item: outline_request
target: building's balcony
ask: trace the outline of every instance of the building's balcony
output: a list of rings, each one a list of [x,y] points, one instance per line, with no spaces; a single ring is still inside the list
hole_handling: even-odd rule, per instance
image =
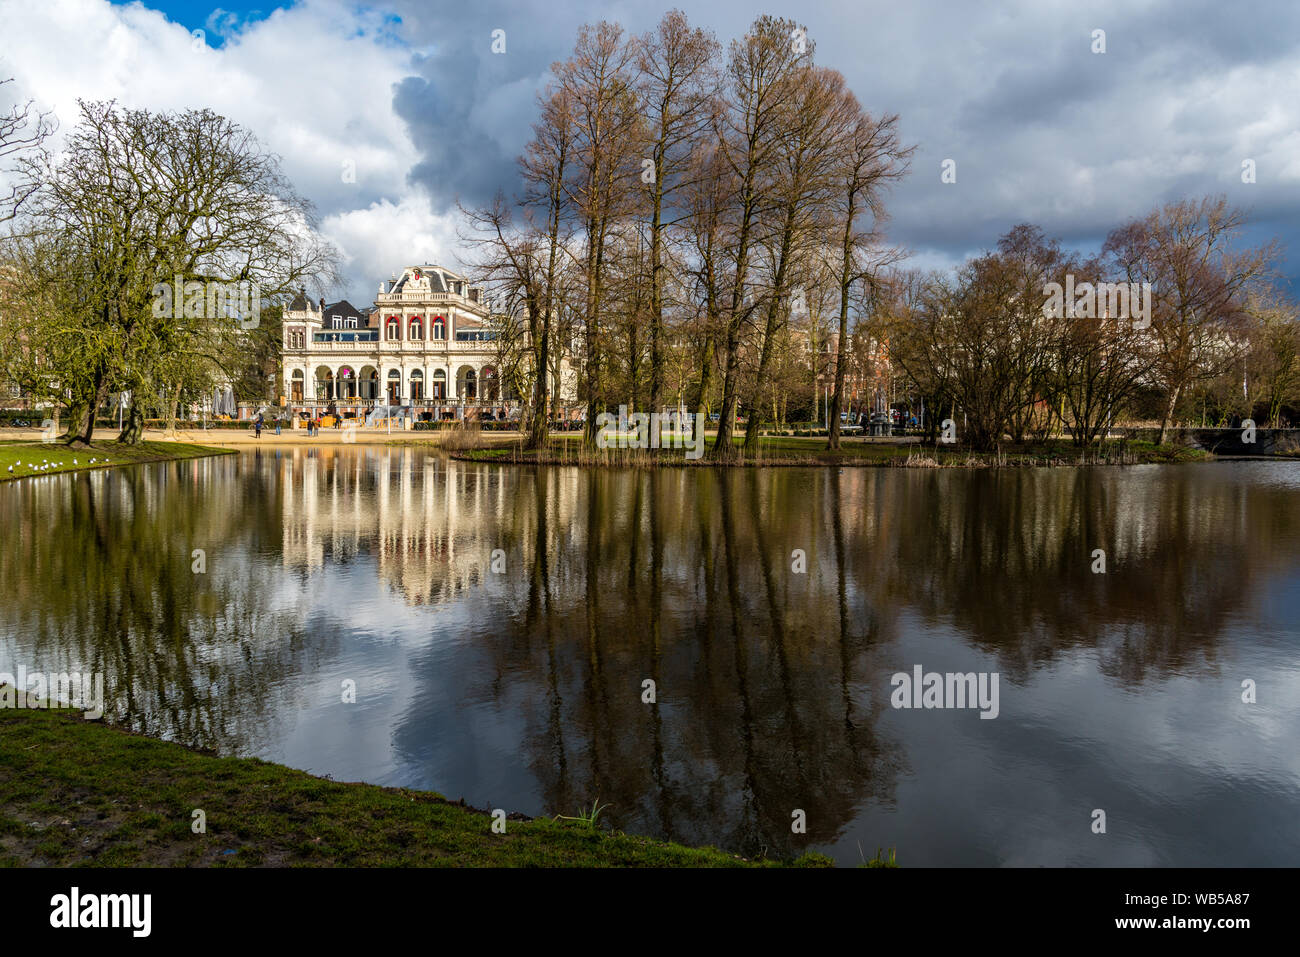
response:
[[[399,352],[434,353],[453,351],[457,352],[476,351],[493,351],[493,341],[424,340],[390,340],[377,344],[384,352]]]
[[[473,353],[495,353],[495,344],[494,340],[476,341],[438,340],[389,340],[381,342],[314,342],[302,347],[290,346],[282,347],[284,356],[305,356],[324,353],[371,354],[404,354],[437,355]]]
[[[449,303],[470,302],[460,296],[448,293],[405,292],[398,293],[380,293],[376,295],[376,303],[389,303],[426,302]]]
[[[302,347],[285,347],[283,351],[285,355],[302,355],[326,352],[355,353],[370,353],[375,351],[380,344],[374,341],[352,342],[332,342],[314,342]]]
[[[375,305],[382,310],[387,307],[402,308],[427,305],[444,307],[453,306],[478,315],[486,315],[488,310],[486,304],[461,295],[446,293],[400,292],[402,293],[380,293],[375,296]]]
[[[391,403],[386,399],[366,399],[351,397],[342,397],[335,399],[322,398],[310,399],[286,399],[287,406],[298,408],[315,408],[324,409],[332,405],[344,410],[372,409],[377,406],[395,405],[415,408],[419,410],[437,408],[453,408],[460,407],[472,409],[482,408],[514,407],[520,404],[518,400],[495,400],[460,398],[425,398],[417,400],[403,399],[396,403]]]

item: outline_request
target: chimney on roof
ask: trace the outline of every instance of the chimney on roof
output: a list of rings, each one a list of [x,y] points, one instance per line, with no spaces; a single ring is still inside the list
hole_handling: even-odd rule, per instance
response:
[[[323,296],[319,300],[319,305],[320,311],[322,315],[325,307],[325,300]]]

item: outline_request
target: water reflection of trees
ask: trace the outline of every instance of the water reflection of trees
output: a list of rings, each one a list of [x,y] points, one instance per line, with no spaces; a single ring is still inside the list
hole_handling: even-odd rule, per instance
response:
[[[509,598],[524,609],[521,629],[495,637],[498,669],[538,684],[528,716],[530,763],[552,810],[567,812],[599,795],[620,824],[738,848],[789,851],[800,845],[788,828],[793,807],[809,811],[809,841],[829,842],[864,800],[890,797],[903,756],[875,733],[875,717],[887,701],[887,675],[914,662],[899,660],[897,641],[914,622],[956,631],[1012,681],[1074,649],[1092,650],[1113,679],[1132,682],[1215,663],[1217,641],[1274,566],[1295,564],[1295,530],[1285,508],[1294,491],[1244,482],[1211,468],[986,472],[873,471],[605,472],[549,471],[518,473],[516,501],[527,502],[529,576]],[[654,678],[661,694],[657,709],[640,703],[641,681]],[[552,523],[558,501],[572,502],[574,488],[581,502],[564,523]],[[808,575],[792,574],[789,556],[798,547],[808,555]],[[1106,549],[1108,574],[1091,573],[1093,548]]]
[[[1230,622],[1253,602],[1271,571],[1297,562],[1293,488],[1245,481],[1222,466],[1185,467],[957,473],[911,472],[892,484],[889,508],[901,511],[897,534],[876,541],[898,574],[879,598],[914,606],[929,619],[952,624],[978,646],[996,655],[1003,669],[1015,678],[1073,648],[1095,649],[1105,673],[1128,682],[1214,664],[1217,642]],[[1092,552],[1099,548],[1106,552],[1106,574],[1092,573]]]
[[[894,759],[873,733],[874,716],[885,700],[865,688],[873,667],[875,627],[848,582],[843,560],[841,599],[825,602],[792,578],[789,559],[775,552],[760,514],[770,476],[754,472],[738,477],[665,471],[640,474],[543,470],[519,474],[517,493],[533,523],[526,563],[532,571],[516,597],[523,607],[518,630],[495,636],[498,669],[537,683],[536,694],[511,695],[527,701],[527,757],[550,809],[567,813],[597,798],[611,803],[610,818],[625,827],[781,855],[833,838],[862,800],[891,791]],[[552,528],[557,502],[567,501],[576,486],[581,521]],[[798,807],[808,814],[808,836],[791,835],[791,812]],[[644,679],[657,683],[657,707],[641,702]]]
[[[0,646],[31,667],[104,671],[118,700],[109,715],[143,731],[230,751],[250,749],[272,720],[296,707],[295,682],[349,639],[348,620],[320,590],[325,571],[358,563],[410,606],[465,607],[490,668],[461,667],[461,702],[494,701],[518,728],[520,752],[550,812],[570,813],[599,797],[620,827],[779,855],[834,841],[864,801],[891,801],[906,756],[878,727],[891,672],[915,663],[901,658],[916,628],[954,632],[1012,682],[1077,649],[1095,654],[1113,680],[1135,683],[1214,664],[1219,640],[1257,597],[1272,570],[1297,564],[1293,487],[1246,479],[1231,466],[991,472],[876,470],[597,471],[493,468],[449,461],[411,448],[316,448],[15,482],[0,497],[8,540],[0,555]],[[394,742],[420,733],[422,719],[449,706],[444,700],[410,710]],[[193,548],[207,550],[208,575],[190,572]],[[791,835],[790,813],[807,811],[808,835]],[[1107,575],[1090,572],[1095,547],[1107,551]],[[506,554],[506,574],[488,574],[491,551]],[[658,706],[641,703],[645,679],[657,683]],[[807,574],[790,570],[795,548],[807,553]]]
[[[271,607],[259,571],[259,557],[279,548],[276,485],[251,462],[212,459],[69,475],[12,484],[0,498],[8,540],[0,555],[0,586],[6,596],[0,616],[0,643],[11,670],[22,662],[29,670],[103,672],[107,718],[132,729],[197,745],[232,751],[246,748],[273,708],[287,706],[283,676],[295,672],[304,643],[303,627],[291,617]],[[206,552],[207,572],[192,572],[193,549]]]

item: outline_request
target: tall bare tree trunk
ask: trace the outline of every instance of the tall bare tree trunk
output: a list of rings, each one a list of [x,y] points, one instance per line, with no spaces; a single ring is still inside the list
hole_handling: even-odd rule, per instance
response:
[[[1181,390],[1181,386],[1172,389],[1164,412],[1162,416],[1158,437],[1157,445],[1163,445],[1165,441],[1168,429],[1172,422],[1176,406]]]
[[[842,278],[837,354],[835,365],[834,383],[829,414],[828,449],[837,451],[840,447],[841,428],[840,421],[849,344],[849,321],[848,312],[850,284]],[[851,262],[851,249],[847,242],[844,251],[844,278],[848,275]]]

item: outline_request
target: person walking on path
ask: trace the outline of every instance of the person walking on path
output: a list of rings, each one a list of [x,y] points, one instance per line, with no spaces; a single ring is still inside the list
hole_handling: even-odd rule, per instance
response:
[[[260,412],[254,424],[255,437],[259,440],[263,424],[263,416]]]

